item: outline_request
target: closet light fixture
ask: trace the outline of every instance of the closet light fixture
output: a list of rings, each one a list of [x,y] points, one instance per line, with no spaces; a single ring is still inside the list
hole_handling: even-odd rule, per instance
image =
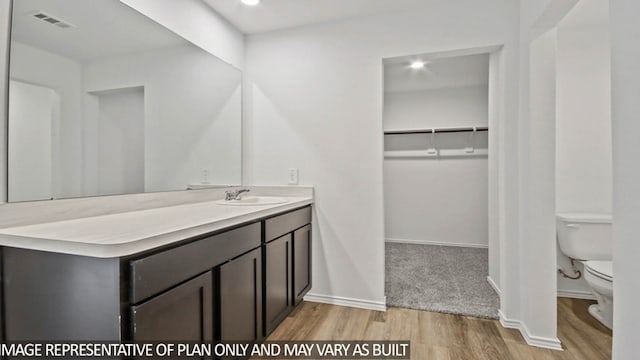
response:
[[[245,5],[251,6],[255,6],[259,4],[260,2],[260,0],[241,0],[241,2]]]
[[[426,62],[418,60],[411,62],[410,66],[409,66],[410,68],[415,70],[422,69],[426,66]]]

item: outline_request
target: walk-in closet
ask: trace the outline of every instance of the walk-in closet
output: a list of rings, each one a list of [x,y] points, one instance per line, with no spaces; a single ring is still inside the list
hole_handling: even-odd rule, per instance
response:
[[[490,53],[456,56],[412,55],[384,60],[384,183],[386,258],[386,287],[387,305],[497,319],[499,303],[498,296],[488,281],[488,188],[489,122],[489,103]]]

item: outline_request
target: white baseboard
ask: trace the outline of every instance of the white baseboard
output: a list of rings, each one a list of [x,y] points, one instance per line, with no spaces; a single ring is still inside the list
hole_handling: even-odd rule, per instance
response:
[[[498,295],[501,299],[502,295],[501,291],[500,289],[494,281],[490,276],[487,276],[487,280],[488,282],[494,290]]]
[[[351,307],[364,309],[378,311],[387,311],[386,302],[386,296],[385,301],[381,302],[368,300],[349,298],[344,297],[315,294],[309,293],[303,297],[305,301]]]
[[[384,241],[391,243],[401,243],[412,244],[431,245],[446,246],[459,247],[482,248],[488,248],[488,245],[484,244],[462,243],[444,242],[438,241],[422,240],[402,239],[392,238],[388,238]]]
[[[506,318],[503,313],[501,309],[499,311],[498,309],[499,316],[499,320],[502,326],[506,328],[516,329],[520,330],[520,321]]]
[[[557,292],[557,297],[570,298],[579,299],[596,300],[596,298],[593,293],[589,291],[571,290],[562,290],[558,289]]]
[[[543,348],[554,350],[563,351],[563,349],[560,341],[557,337],[555,338],[550,338],[531,335],[528,329],[524,323],[519,320],[511,319],[506,318],[501,310],[499,310],[499,316],[501,325],[506,328],[510,328],[519,330],[528,345]]]

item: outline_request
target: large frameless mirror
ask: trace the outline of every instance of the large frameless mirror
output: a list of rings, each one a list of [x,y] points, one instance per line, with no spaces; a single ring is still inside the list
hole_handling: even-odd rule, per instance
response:
[[[241,77],[240,71],[117,0],[19,0],[13,2],[10,62],[8,136],[8,201],[13,202],[104,195],[180,190],[198,185],[221,186],[241,184]]]

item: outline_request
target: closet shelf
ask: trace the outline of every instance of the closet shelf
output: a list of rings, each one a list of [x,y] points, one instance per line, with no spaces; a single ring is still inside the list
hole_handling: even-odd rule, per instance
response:
[[[384,154],[384,158],[431,158],[454,157],[488,157],[488,149],[476,149],[472,152],[467,152],[463,149],[441,149],[436,151],[422,150],[407,150],[385,151]]]
[[[458,127],[442,128],[420,129],[404,129],[384,130],[384,135],[392,135],[415,134],[420,134],[443,133],[447,133],[470,132],[486,132],[490,129],[486,126],[478,126],[474,127]]]

